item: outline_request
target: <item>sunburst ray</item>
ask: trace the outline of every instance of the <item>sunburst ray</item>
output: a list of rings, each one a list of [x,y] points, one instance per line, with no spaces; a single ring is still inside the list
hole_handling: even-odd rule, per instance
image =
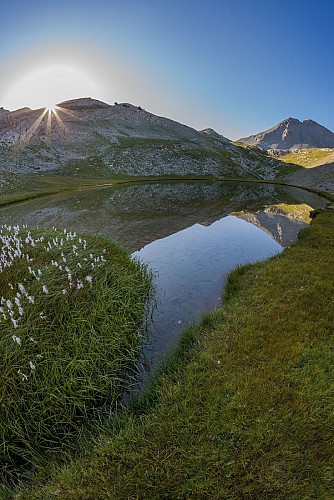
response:
[[[23,135],[19,140],[18,143],[22,145],[26,145],[30,140],[34,133],[37,129],[41,123],[47,112],[46,108],[42,113],[37,119],[31,126]]]

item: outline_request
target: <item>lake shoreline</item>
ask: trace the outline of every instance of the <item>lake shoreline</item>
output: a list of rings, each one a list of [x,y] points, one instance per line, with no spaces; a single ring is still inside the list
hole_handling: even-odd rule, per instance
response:
[[[330,330],[333,326],[331,299],[333,292],[333,256],[334,212],[321,209],[309,228],[301,232],[298,243],[279,255],[266,262],[243,267],[232,273],[228,280],[224,304],[217,310],[205,316],[201,324],[185,331],[166,365],[143,396],[134,400],[129,410],[121,413],[97,441],[92,451],[87,451],[70,468],[49,464],[29,494],[25,488],[21,498],[49,498],[58,489],[62,498],[145,498],[168,494],[172,497],[191,495],[238,498],[244,495],[271,498],[297,498],[301,495],[326,499],[333,486],[333,479],[327,474],[333,459],[330,443],[332,404],[327,395],[334,374],[330,356],[331,346]],[[43,476],[54,480],[43,485]]]
[[[0,207],[4,207],[13,204],[24,202],[36,198],[44,197],[67,192],[71,192],[109,187],[118,185],[173,182],[206,182],[210,183],[223,182],[234,182],[243,183],[266,184],[278,186],[283,186],[301,189],[328,199],[330,201],[334,201],[334,194],[329,192],[320,191],[310,187],[289,183],[282,179],[280,180],[251,179],[243,178],[228,178],[208,176],[178,176],[143,177],[122,179],[111,179],[101,182],[101,179],[93,180],[86,180],[83,182],[70,178],[68,179],[64,178],[50,177],[50,181],[57,181],[57,187],[48,187],[44,190],[40,190],[29,192],[25,192],[15,195],[0,196]],[[43,180],[48,182],[46,176]]]

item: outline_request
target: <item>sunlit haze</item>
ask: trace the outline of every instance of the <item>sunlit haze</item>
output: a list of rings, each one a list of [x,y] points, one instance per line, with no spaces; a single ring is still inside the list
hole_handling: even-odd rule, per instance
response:
[[[40,0],[23,3],[19,0],[3,3],[1,13],[2,25],[0,33],[0,106],[12,110],[27,106],[33,108],[50,108],[61,101],[83,97],[91,97],[111,104],[115,101],[139,105],[156,114],[169,117],[198,129],[210,127],[233,139],[263,130],[290,116],[302,119],[311,118],[333,130],[334,122],[332,111],[334,107],[332,51],[334,40],[332,25],[334,6],[333,1],[325,0],[319,4],[310,0],[282,0],[278,2],[236,0],[232,2],[225,0],[192,1],[184,0],[161,2],[129,0],[125,2],[118,0],[82,0],[47,2]]]
[[[9,109],[26,106],[35,109],[35,108],[46,107],[52,109],[58,103],[74,96],[91,95],[97,95],[101,92],[98,83],[81,69],[75,67],[56,65],[45,65],[24,75],[13,84],[4,96],[5,102]]]

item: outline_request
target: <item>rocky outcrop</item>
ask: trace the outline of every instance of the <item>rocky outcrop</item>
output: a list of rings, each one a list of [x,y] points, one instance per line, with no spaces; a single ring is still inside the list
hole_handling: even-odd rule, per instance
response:
[[[2,107],[0,109],[0,126],[5,125],[3,124],[8,124],[9,122],[10,111],[6,110]]]
[[[222,135],[216,132],[214,129],[210,128],[207,128],[200,131],[201,133],[206,135],[212,138],[220,140],[225,143],[230,143],[231,141]]]

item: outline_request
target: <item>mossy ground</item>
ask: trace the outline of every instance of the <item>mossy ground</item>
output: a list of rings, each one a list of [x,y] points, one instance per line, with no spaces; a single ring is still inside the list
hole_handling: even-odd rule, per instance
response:
[[[88,450],[83,450],[81,456],[63,468],[49,463],[39,477],[33,479],[29,489],[16,490],[16,498],[33,499],[63,498],[68,499],[141,498],[312,499],[333,499],[334,484],[333,465],[334,402],[333,397],[334,363],[333,331],[334,327],[334,212],[325,210],[320,213],[308,229],[301,231],[298,243],[269,261],[237,269],[230,277],[223,307],[205,317],[201,325],[185,332],[178,349],[151,389],[125,413],[121,413]]]

